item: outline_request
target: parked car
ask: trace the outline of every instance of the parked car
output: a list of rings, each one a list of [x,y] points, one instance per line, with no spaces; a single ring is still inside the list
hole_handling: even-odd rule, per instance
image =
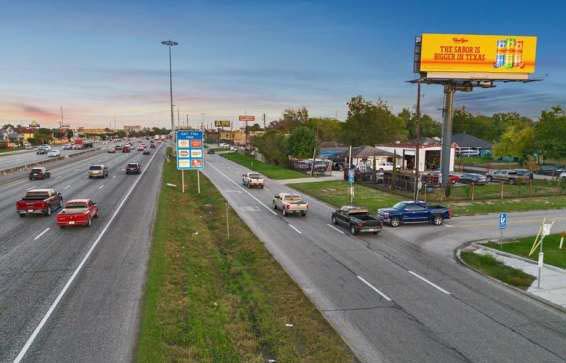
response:
[[[99,217],[99,211],[95,202],[90,199],[75,199],[66,202],[63,209],[56,215],[56,223],[60,228],[64,228],[68,226],[91,226],[93,219]]]
[[[88,174],[89,178],[105,178],[109,175],[109,171],[107,166],[100,164],[96,164],[98,165],[92,165],[89,167]]]
[[[488,182],[504,182],[512,184],[521,183],[527,183],[531,178],[527,175],[520,175],[514,170],[500,169],[502,170],[496,170],[488,172],[486,176]]]
[[[545,164],[547,165],[542,165],[540,166],[538,171],[536,172],[539,174],[551,176],[555,176],[559,174],[558,169],[562,169],[560,168],[562,167],[555,165]]]
[[[459,183],[466,184],[484,185],[487,183],[487,179],[485,175],[474,173],[464,173],[460,178]]]
[[[260,174],[256,173],[250,172],[242,175],[242,184],[248,188],[252,188],[257,187],[261,189],[265,188],[264,187],[264,180],[263,178]]]
[[[299,214],[302,216],[306,216],[308,209],[308,204],[301,196],[297,194],[287,193],[277,193],[273,198],[272,204],[275,210],[281,210],[283,215],[286,216],[290,214]]]
[[[132,163],[128,163],[126,169],[126,174],[140,174],[141,172],[141,164],[138,162],[130,162]]]
[[[61,151],[56,149],[55,149],[48,151],[47,154],[48,157],[57,157],[61,156]]]
[[[50,172],[44,167],[33,167],[30,171],[29,176],[29,180],[38,180],[38,179],[42,180],[48,178],[50,178]]]
[[[534,176],[533,172],[527,169],[515,169],[515,171],[519,177],[526,177],[532,180],[534,177]],[[557,172],[562,172],[562,170],[561,169],[557,169]]]
[[[23,217],[27,215],[41,215],[50,216],[53,210],[61,208],[63,204],[63,199],[62,195],[51,188],[47,189],[34,189],[27,191],[23,198],[16,202],[16,210],[20,217]]]
[[[375,234],[381,231],[383,227],[383,223],[379,217],[378,218],[372,217],[369,213],[368,209],[355,206],[342,206],[342,207],[334,211],[331,217],[332,223],[349,229],[350,233],[354,235],[363,232],[369,232]]]
[[[397,227],[401,224],[416,223],[431,223],[435,225],[441,225],[445,219],[451,218],[451,210],[445,206],[439,205],[434,205],[421,201],[404,201],[396,204],[391,208],[378,209],[378,215],[384,223],[388,223],[391,227]]]

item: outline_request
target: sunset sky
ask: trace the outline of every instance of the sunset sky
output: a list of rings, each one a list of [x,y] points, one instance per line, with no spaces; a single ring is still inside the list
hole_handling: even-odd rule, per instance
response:
[[[194,125],[217,119],[236,119],[238,114],[267,114],[268,120],[276,119],[286,107],[306,106],[312,116],[345,117],[347,99],[358,94],[374,99],[381,97],[396,111],[414,105],[415,87],[405,82],[412,78],[412,54],[415,35],[428,32],[538,35],[539,39],[537,77],[544,81],[526,85],[510,84],[457,96],[456,102],[477,114],[516,110],[534,118],[544,109],[557,104],[566,105],[566,27],[563,23],[564,5],[557,2],[487,1],[477,0],[460,7],[453,1],[178,1],[108,1],[85,2],[45,1],[3,2],[0,18],[0,41],[3,47],[0,69],[0,122],[36,120],[47,126],[55,126],[59,118],[59,107],[64,106],[65,120],[75,126],[105,127],[116,117],[118,125],[131,124],[168,126],[169,122],[168,54],[161,40],[172,39],[180,43],[173,55],[175,104],[179,106],[182,119],[187,114]],[[424,111],[438,117],[442,99],[439,87],[429,86],[424,89]]]

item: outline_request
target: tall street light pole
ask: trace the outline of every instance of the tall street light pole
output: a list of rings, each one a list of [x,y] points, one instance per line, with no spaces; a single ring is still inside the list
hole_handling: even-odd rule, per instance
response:
[[[173,106],[173,99],[172,78],[172,47],[176,46],[179,44],[177,42],[169,40],[165,41],[162,41],[161,44],[164,45],[168,46],[169,50],[169,62],[170,70],[169,68],[170,82],[170,102],[171,124],[171,130],[173,134],[174,139],[175,137],[174,115]],[[175,139],[175,143],[176,145],[176,141]]]

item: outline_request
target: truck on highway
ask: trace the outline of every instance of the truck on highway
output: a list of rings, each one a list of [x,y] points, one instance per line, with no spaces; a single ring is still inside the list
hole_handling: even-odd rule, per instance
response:
[[[375,234],[381,231],[383,227],[383,223],[380,218],[377,218],[370,215],[368,209],[356,206],[348,205],[347,206],[343,206],[332,213],[331,219],[333,224],[348,228],[351,234],[355,235],[362,232],[367,232]]]
[[[54,210],[61,208],[63,204],[63,199],[62,195],[51,188],[45,189],[32,189],[26,192],[26,193],[22,199],[16,202],[16,210],[20,217],[24,217],[27,215],[41,215],[50,216]]]
[[[393,227],[397,227],[402,224],[419,223],[430,223],[436,225],[441,225],[445,219],[451,218],[452,214],[451,210],[445,206],[429,204],[423,201],[402,201],[389,208],[378,209],[378,216],[383,222],[388,224]]]
[[[242,184],[248,188],[252,188],[256,187],[262,189],[264,188],[264,181],[263,177],[259,174],[257,173],[249,172],[242,175]]]
[[[98,207],[97,207],[95,202],[90,199],[74,199],[66,202],[64,208],[56,215],[56,223],[60,228],[64,228],[68,226],[91,226],[93,219],[98,217],[99,213]]]
[[[309,205],[300,195],[291,193],[279,193],[274,195],[272,203],[275,210],[281,210],[283,215],[286,216],[290,214],[299,214],[302,216],[306,216],[308,209]]]

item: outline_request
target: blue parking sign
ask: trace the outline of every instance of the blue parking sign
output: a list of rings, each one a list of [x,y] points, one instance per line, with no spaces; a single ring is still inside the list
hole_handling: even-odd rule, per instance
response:
[[[176,139],[177,143],[176,147],[177,161],[177,170],[204,170],[204,135],[202,131],[198,130],[176,130]]]
[[[355,176],[354,169],[349,169],[348,174],[348,180],[350,184],[353,184],[355,179]]]
[[[499,216],[499,229],[506,229],[507,227],[508,222],[508,218],[507,213],[500,213]]]

